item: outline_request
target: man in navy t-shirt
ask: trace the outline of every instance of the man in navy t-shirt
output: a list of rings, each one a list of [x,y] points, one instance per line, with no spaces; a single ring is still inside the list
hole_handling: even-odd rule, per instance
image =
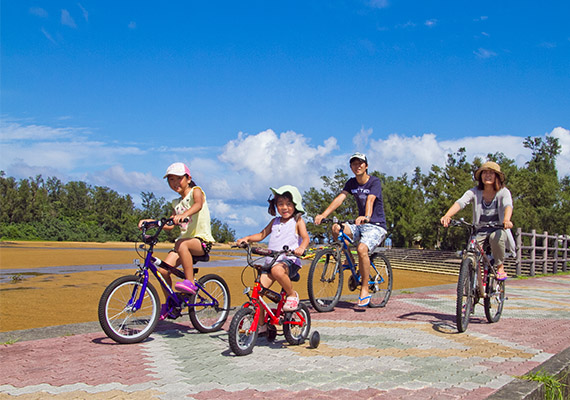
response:
[[[370,261],[368,253],[381,243],[387,232],[383,203],[381,181],[376,177],[368,174],[368,164],[366,156],[361,153],[354,153],[350,159],[350,167],[355,176],[347,181],[342,191],[331,203],[323,213],[314,218],[315,225],[319,225],[323,219],[328,216],[341,205],[349,194],[353,195],[358,206],[359,214],[354,224],[345,224],[344,232],[356,242],[358,242],[357,249],[359,261],[359,269],[361,277],[369,277]],[[361,285],[358,307],[365,307],[369,305],[371,296],[369,294],[368,285]],[[336,223],[333,227],[333,236],[336,241],[341,227]]]

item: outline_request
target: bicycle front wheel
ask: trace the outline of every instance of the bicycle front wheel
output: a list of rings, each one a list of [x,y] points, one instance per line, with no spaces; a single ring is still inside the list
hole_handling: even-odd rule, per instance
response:
[[[493,277],[489,275],[487,280],[486,291],[486,296],[484,300],[484,306],[486,318],[489,323],[494,323],[499,321],[503,309],[505,297],[505,281],[500,281]]]
[[[286,312],[283,324],[283,332],[287,342],[293,345],[299,345],[303,343],[308,336],[311,325],[311,320],[309,310],[306,305],[301,303],[298,310],[291,312]]]
[[[147,338],[154,330],[159,320],[160,304],[158,293],[152,285],[148,283],[145,291],[142,295],[142,300],[140,308],[134,309],[136,303],[140,298],[143,285],[141,278],[131,275],[118,278],[109,285],[103,293],[99,302],[98,311],[99,322],[106,335],[118,343],[127,344],[140,342]]]
[[[249,354],[253,351],[258,335],[257,329],[254,331],[251,330],[255,316],[255,310],[252,308],[246,307],[248,308],[242,308],[237,311],[233,317],[229,329],[229,340],[230,348],[236,355],[241,356]]]
[[[380,307],[384,307],[387,303],[390,297],[392,290],[393,280],[392,269],[389,260],[382,254],[375,253],[370,256],[371,266],[370,264],[369,293],[371,296],[369,307],[375,308]]]
[[[191,302],[196,305],[190,307],[189,312],[189,317],[193,325],[199,332],[206,333],[217,331],[221,329],[228,317],[230,309],[230,293],[226,283],[220,276],[213,274],[209,274],[200,278],[198,281],[200,289],[196,294],[191,296]]]
[[[333,248],[323,249],[317,252],[311,264],[308,275],[308,291],[310,302],[315,309],[320,312],[328,312],[333,310],[340,298],[342,290],[343,275],[340,256]]]
[[[474,259],[471,257],[467,257],[462,262],[459,275],[457,289],[456,312],[456,321],[458,332],[464,332],[467,328],[470,319],[470,315],[474,306],[473,302],[474,300],[475,276],[475,270]]]

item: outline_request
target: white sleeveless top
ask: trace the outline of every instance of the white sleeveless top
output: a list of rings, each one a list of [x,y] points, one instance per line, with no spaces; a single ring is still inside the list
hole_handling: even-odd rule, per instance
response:
[[[294,250],[299,247],[302,240],[300,236],[296,232],[296,225],[297,221],[293,218],[291,218],[286,222],[281,222],[281,217],[276,217],[273,221],[268,247],[271,250],[282,250],[285,245],[289,247],[289,250]],[[301,263],[298,257],[288,257],[283,255],[279,257],[278,261],[284,258],[289,259],[300,267]]]

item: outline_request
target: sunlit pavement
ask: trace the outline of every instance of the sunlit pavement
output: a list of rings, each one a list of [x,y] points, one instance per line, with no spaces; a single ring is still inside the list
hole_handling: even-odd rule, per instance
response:
[[[488,324],[482,306],[477,306],[467,332],[458,334],[455,325],[455,286],[449,284],[444,287],[412,289],[393,295],[386,308],[357,310],[352,302],[344,301],[331,313],[312,312],[312,330],[318,330],[321,336],[320,346],[312,350],[309,345],[289,346],[281,335],[273,344],[261,337],[250,356],[235,357],[229,349],[226,330],[211,334],[198,334],[187,321],[178,324],[165,323],[144,343],[118,346],[93,324],[91,333],[77,333],[67,325],[68,335],[44,339],[24,340],[44,336],[41,329],[19,333],[23,337],[14,343],[0,345],[0,399],[15,396],[26,399],[75,398],[250,399],[261,398],[284,399],[398,399],[482,399],[566,349],[570,342],[570,275],[507,281],[507,302],[499,323]],[[6,340],[9,335],[3,333],[4,343],[10,343],[18,339]]]

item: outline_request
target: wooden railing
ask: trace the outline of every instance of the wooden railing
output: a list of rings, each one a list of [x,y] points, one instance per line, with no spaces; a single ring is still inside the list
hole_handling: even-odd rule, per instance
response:
[[[515,266],[517,276],[526,275],[533,276],[538,273],[542,274],[564,272],[568,272],[569,254],[568,247],[570,240],[570,235],[567,234],[563,235],[555,234],[550,236],[547,231],[538,235],[534,229],[529,233],[522,232],[521,228],[518,228],[516,235],[517,252]]]

